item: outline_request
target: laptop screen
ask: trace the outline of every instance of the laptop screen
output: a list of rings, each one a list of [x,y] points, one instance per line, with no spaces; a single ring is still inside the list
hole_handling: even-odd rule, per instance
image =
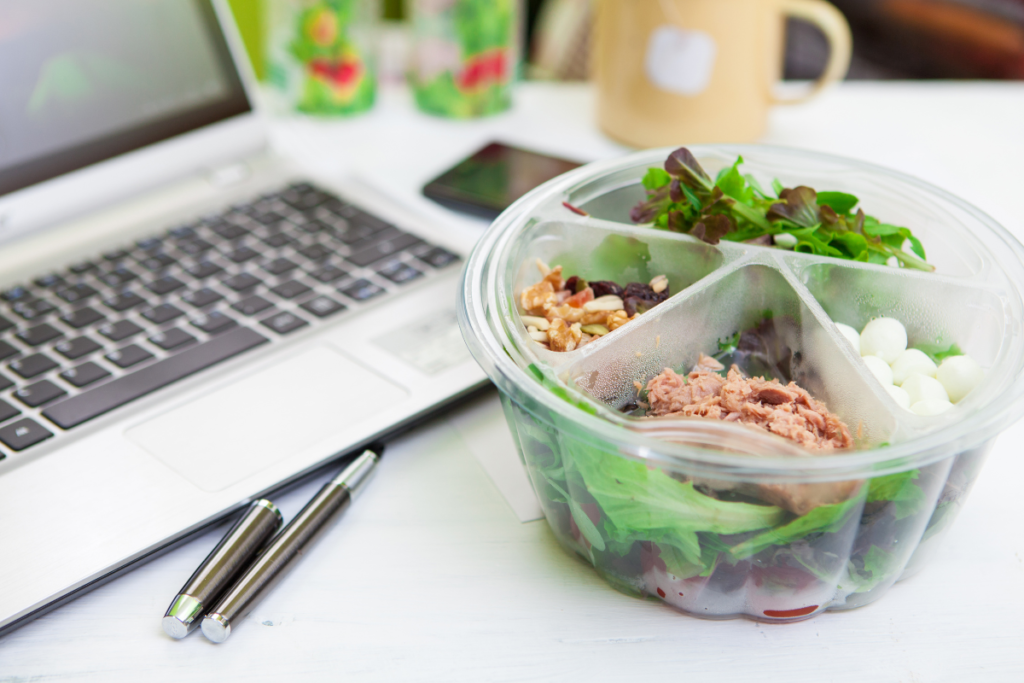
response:
[[[210,0],[1,0],[0,27],[0,196],[8,193],[251,110]]]

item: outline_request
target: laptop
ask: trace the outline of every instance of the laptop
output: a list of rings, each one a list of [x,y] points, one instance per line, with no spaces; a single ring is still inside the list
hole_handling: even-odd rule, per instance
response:
[[[0,28],[0,282],[0,635],[121,573],[297,479],[410,425],[485,384],[458,331],[455,308],[461,261],[471,246],[358,185],[332,184],[310,177],[268,149],[266,130],[251,94],[248,66],[228,10],[216,0],[7,0]]]

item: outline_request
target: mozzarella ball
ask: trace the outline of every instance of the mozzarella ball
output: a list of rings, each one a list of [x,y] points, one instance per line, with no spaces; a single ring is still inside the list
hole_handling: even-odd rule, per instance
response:
[[[860,354],[860,334],[853,328],[847,325],[840,323],[836,323],[836,326],[840,332],[851,344],[858,355]]]
[[[867,356],[862,358],[868,368],[883,386],[889,385],[893,385],[893,372],[889,365],[883,360],[876,356]]]
[[[929,400],[935,400],[948,401],[949,397],[943,385],[936,379],[923,374],[916,373],[909,376],[900,386],[907,392],[910,399],[912,409],[913,411],[913,405],[919,402]]]
[[[938,415],[948,410],[953,408],[953,404],[948,401],[933,399],[928,399],[913,404],[910,408],[911,411],[919,415],[926,416],[931,416]]]
[[[951,401],[955,403],[960,401],[984,379],[984,371],[973,358],[966,356],[954,356],[945,359],[938,368],[936,376],[946,390]]]
[[[892,318],[877,318],[866,325],[860,336],[860,352],[862,356],[878,356],[887,363],[892,363],[907,348],[907,333],[902,323]]]
[[[925,353],[917,349],[907,349],[899,355],[892,364],[893,381],[895,385],[900,385],[912,374],[918,373],[932,377],[936,377],[937,366]]]
[[[911,409],[910,397],[905,390],[898,386],[889,385],[884,387],[899,406],[907,410]]]

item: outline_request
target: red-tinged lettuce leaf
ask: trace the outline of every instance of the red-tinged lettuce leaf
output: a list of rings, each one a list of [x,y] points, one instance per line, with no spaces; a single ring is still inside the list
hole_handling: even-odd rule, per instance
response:
[[[735,226],[731,219],[727,216],[719,214],[714,214],[701,218],[689,233],[709,244],[716,245],[720,242],[722,237],[734,230]]]
[[[816,201],[817,193],[811,188],[803,186],[792,189],[785,189],[780,194],[780,202],[771,205],[767,216],[769,220],[785,219],[797,225],[807,228],[815,226],[821,223],[820,209]]]
[[[678,178],[687,186],[701,194],[710,192],[714,184],[711,179],[688,149],[684,147],[678,149],[671,153],[665,163],[665,170],[671,175]]]
[[[633,222],[640,224],[654,222],[658,216],[665,212],[671,203],[668,187],[662,187],[657,189],[647,191],[647,199],[637,204],[630,212],[630,217]]]

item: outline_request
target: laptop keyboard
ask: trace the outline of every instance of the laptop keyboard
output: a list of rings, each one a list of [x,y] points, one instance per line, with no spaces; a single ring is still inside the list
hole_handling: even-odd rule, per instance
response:
[[[0,293],[0,461],[10,452],[22,451],[162,388],[281,337],[385,300],[390,294],[459,260],[457,256],[305,182],[113,251]]]

